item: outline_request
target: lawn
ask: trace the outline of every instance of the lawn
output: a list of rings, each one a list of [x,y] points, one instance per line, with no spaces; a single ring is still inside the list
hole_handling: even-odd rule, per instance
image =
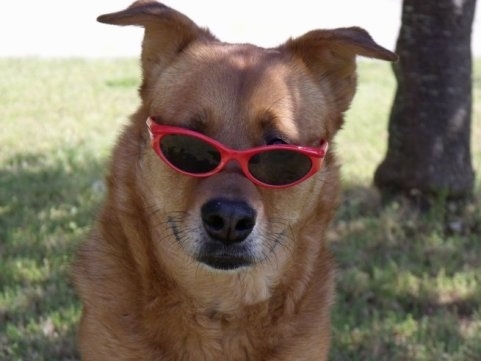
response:
[[[0,360],[78,360],[74,345],[75,329],[81,311],[69,279],[69,265],[79,241],[86,236],[105,191],[103,181],[106,163],[113,143],[128,115],[134,111],[139,103],[136,91],[140,76],[136,60],[80,60],[0,59],[0,107],[2,116],[0,138]],[[360,62],[360,83],[357,95],[338,139],[338,151],[343,163],[344,200],[335,222],[329,231],[330,244],[338,263],[337,295],[333,315],[333,346],[330,359],[335,361],[458,360],[481,360],[481,183],[478,176],[474,199],[462,205],[450,203],[442,199],[427,213],[419,214],[402,201],[384,204],[371,184],[374,170],[386,150],[387,119],[395,85],[389,66],[378,62]],[[475,63],[472,139],[473,161],[477,173],[481,172],[481,60]]]

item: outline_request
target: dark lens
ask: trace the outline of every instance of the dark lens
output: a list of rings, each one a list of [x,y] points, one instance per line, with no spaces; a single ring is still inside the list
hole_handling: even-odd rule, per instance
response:
[[[305,176],[310,170],[312,166],[311,159],[307,156],[298,152],[289,150],[273,150],[255,154],[249,161],[249,169],[252,175],[261,182],[271,185],[286,185],[297,181]]]
[[[174,134],[170,134],[163,137],[160,142],[160,148],[166,159],[175,167],[183,171],[196,174],[200,174],[209,172],[216,168],[219,164],[221,159],[221,155],[214,147],[203,141],[194,137],[190,136]]]

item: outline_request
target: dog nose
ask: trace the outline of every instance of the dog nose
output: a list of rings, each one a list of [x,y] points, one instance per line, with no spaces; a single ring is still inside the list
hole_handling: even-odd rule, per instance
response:
[[[221,198],[211,200],[204,204],[201,209],[201,215],[204,227],[209,236],[216,240],[228,245],[242,242],[251,232],[255,226],[256,214],[255,210],[246,203],[242,201],[236,201]]]

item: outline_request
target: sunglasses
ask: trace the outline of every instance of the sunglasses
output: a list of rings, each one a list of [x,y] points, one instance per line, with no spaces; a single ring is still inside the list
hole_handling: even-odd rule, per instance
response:
[[[308,147],[284,144],[261,146],[245,150],[236,150],[228,148],[219,142],[198,132],[178,127],[157,124],[152,118],[148,118],[147,123],[150,134],[153,149],[160,158],[175,170],[183,174],[195,177],[208,177],[221,171],[230,160],[236,160],[240,165],[245,176],[256,185],[268,188],[283,188],[293,186],[305,180],[313,175],[320,169],[328,148],[328,142],[322,140],[319,147]]]

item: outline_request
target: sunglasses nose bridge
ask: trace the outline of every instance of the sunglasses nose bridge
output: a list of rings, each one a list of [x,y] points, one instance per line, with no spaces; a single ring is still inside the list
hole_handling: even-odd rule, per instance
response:
[[[231,152],[228,154],[223,155],[222,164],[219,168],[220,168],[219,171],[224,171],[224,170],[232,172],[241,170],[245,175],[247,170],[244,164],[243,158],[242,157],[240,153],[236,152]]]
[[[248,162],[251,156],[244,151],[234,150],[230,149],[227,151],[223,150],[221,157],[221,163],[218,168],[217,172],[224,171],[241,173],[247,178],[252,181],[256,182],[255,178],[251,175],[248,166]]]

